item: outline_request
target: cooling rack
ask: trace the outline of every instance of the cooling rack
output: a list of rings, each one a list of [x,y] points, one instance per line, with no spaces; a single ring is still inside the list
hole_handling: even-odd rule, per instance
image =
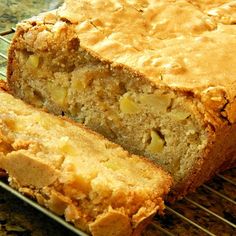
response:
[[[197,192],[189,195],[182,200],[170,205],[166,205],[165,216],[156,216],[143,234],[143,236],[154,236],[165,235],[170,236],[179,235],[183,236],[196,235],[220,235],[227,236],[236,235],[236,169],[232,169],[216,176],[213,180],[205,184],[198,188]],[[68,229],[77,235],[85,236],[86,234],[72,226],[60,217],[57,216],[38,204],[9,187],[7,183],[0,181],[0,187],[13,194],[22,200],[43,213]],[[0,32],[0,79],[5,79],[6,77],[7,49],[11,41],[15,29],[11,27],[10,29]]]

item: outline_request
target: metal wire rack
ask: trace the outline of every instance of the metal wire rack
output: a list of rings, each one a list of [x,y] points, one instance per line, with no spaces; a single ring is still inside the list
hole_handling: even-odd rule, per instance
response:
[[[156,216],[147,229],[143,234],[144,236],[163,235],[171,236],[176,235],[212,235],[210,236],[219,235],[236,235],[236,169],[233,169],[222,174],[219,174],[210,182],[201,186],[196,193],[191,194],[182,200],[175,203],[175,204],[166,206],[166,212],[164,216]],[[0,79],[6,78],[7,49],[11,41],[15,29],[11,27],[11,29],[0,32]],[[66,227],[77,235],[87,235],[78,230],[50,212],[32,201],[21,195],[2,182],[0,182],[0,187],[9,191],[26,202]]]

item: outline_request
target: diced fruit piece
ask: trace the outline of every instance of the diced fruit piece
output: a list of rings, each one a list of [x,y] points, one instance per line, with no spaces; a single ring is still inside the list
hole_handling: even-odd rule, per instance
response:
[[[86,84],[84,80],[82,80],[76,79],[78,80],[73,80],[72,83],[72,88],[79,91],[84,90],[86,88]]]
[[[165,142],[159,135],[156,131],[151,131],[151,143],[147,146],[146,150],[151,153],[158,153],[162,151],[164,147]]]
[[[120,109],[123,113],[128,114],[134,114],[140,112],[140,108],[138,104],[132,100],[133,99],[128,96],[124,95],[125,96],[121,97],[119,102],[120,104]]]
[[[144,94],[140,96],[140,100],[141,104],[142,104],[151,108],[152,110],[160,112],[159,111],[165,112],[169,106],[171,102],[171,97],[169,95],[165,94]]]
[[[52,82],[48,82],[47,86],[48,92],[49,92],[51,96],[53,101],[54,101],[60,106],[61,106],[65,105],[67,94],[67,89],[65,87],[61,87],[58,85],[56,85]]]
[[[98,76],[99,74],[99,72],[92,72],[87,69],[89,68],[82,69],[84,68],[80,68],[78,69],[77,69],[72,72],[71,81],[72,89],[79,91],[81,91],[88,87],[92,80]]]
[[[38,67],[39,63],[39,56],[35,55],[30,55],[27,61],[27,66],[35,69],[36,68]]]
[[[67,92],[65,88],[60,87],[58,88],[57,89],[53,91],[51,95],[52,95],[54,101],[55,100],[59,105],[63,106],[65,102],[65,99],[67,95]]]
[[[108,168],[114,170],[114,171],[119,170],[120,166],[119,167],[118,163],[116,163],[113,161],[114,162],[110,161],[106,161],[108,162],[104,162],[104,165]]]
[[[59,145],[61,151],[66,154],[74,156],[72,155],[78,155],[78,153],[75,147],[73,147],[73,146],[70,142],[68,137],[61,137],[60,141],[61,141]]]
[[[181,121],[187,119],[191,114],[189,112],[182,110],[181,110],[176,109],[172,110],[170,114],[171,118],[177,121]]]

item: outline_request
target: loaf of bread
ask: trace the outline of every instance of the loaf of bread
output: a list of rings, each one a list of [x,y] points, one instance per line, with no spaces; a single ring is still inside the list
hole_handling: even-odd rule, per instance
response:
[[[180,197],[193,190],[220,170],[235,166],[236,162],[236,42],[236,28],[235,1],[221,0],[208,1],[182,0],[177,1],[167,0],[130,1],[108,0],[67,0],[64,5],[55,11],[42,14],[19,24],[9,52],[8,80],[12,94],[38,107],[42,107],[55,114],[62,114],[82,123],[132,152],[149,158],[160,165],[174,177],[172,195]]]
[[[0,168],[6,170],[9,175],[10,184],[21,192],[31,195],[40,203],[59,215],[64,215],[67,221],[73,222],[76,226],[93,235],[104,236],[114,235],[118,236],[139,235],[143,228],[157,211],[162,212],[164,207],[162,198],[168,191],[172,181],[169,175],[146,159],[130,154],[119,146],[109,141],[80,125],[35,109],[1,90],[0,92]]]

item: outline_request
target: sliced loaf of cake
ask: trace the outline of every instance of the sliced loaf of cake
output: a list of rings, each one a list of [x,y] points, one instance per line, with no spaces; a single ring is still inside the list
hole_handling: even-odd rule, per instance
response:
[[[203,1],[185,0],[177,1],[157,0],[153,1],[83,0],[67,0],[63,6],[57,10],[42,14],[19,24],[9,52],[8,79],[11,90],[14,95],[36,106],[44,108],[53,113],[66,115],[100,133],[133,153],[146,156],[169,172],[174,178],[172,193],[176,196],[184,196],[188,191],[193,190],[220,170],[235,166],[236,162],[236,65],[236,46],[235,1]]]
[[[164,207],[163,198],[168,191],[172,181],[170,176],[147,160],[143,158],[130,154],[119,146],[107,140],[82,126],[35,109],[1,90],[0,91],[0,167],[8,172],[10,184],[21,192],[35,198],[38,202],[57,214],[64,215],[66,220],[72,222],[77,227],[95,236],[118,236],[139,235],[144,227],[156,212],[162,212]]]

